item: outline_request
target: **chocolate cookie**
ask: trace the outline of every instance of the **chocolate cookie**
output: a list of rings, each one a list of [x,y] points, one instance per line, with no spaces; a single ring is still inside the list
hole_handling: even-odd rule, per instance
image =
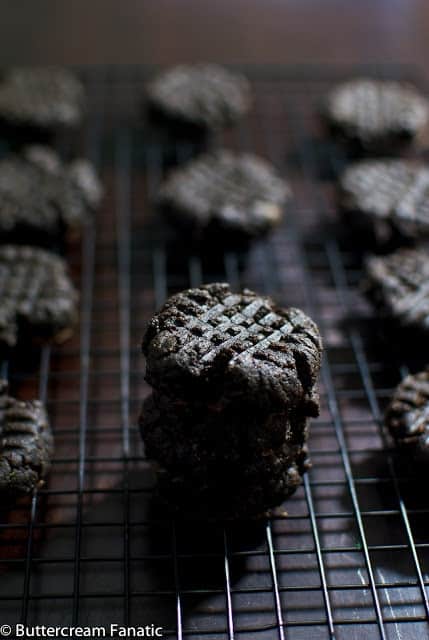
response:
[[[79,159],[65,165],[55,152],[47,147],[33,146],[25,149],[22,155],[13,154],[0,161],[0,237],[10,241],[33,244],[48,244],[53,240],[63,236],[65,231],[76,231],[85,220],[90,217],[102,198],[102,188],[94,169],[88,161]]]
[[[340,203],[350,223],[370,229],[380,244],[404,239],[417,240],[429,233],[429,169],[421,164],[408,160],[370,160],[356,163],[346,169],[340,180]]]
[[[387,409],[385,417],[386,425],[397,445],[407,449],[408,453],[425,462],[429,461],[429,369],[413,375],[409,375],[399,384]]]
[[[53,451],[53,440],[45,408],[40,401],[19,401],[8,394],[8,383],[4,380],[0,380],[0,490],[4,493],[14,495],[31,492],[42,485],[49,470]]]
[[[240,293],[233,293],[228,284],[212,284],[184,291],[171,297],[150,322],[143,340],[143,351],[147,361],[146,378],[151,385],[169,395],[185,396],[218,402],[233,399],[270,406],[287,404],[291,409],[300,407],[311,416],[317,412],[317,399],[314,395],[314,387],[320,366],[321,340],[316,324],[300,310],[293,308],[284,309],[279,307],[268,297],[262,297],[247,289]]]
[[[316,386],[321,356],[321,339],[316,325],[301,310],[280,308],[270,299],[247,290],[233,294],[227,284],[212,284],[188,290],[171,297],[151,321],[144,338],[143,349],[147,361],[146,378],[155,390],[143,406],[141,426],[147,456],[156,462],[161,492],[173,506],[206,516],[232,517],[240,515],[255,516],[278,504],[296,489],[308,464],[306,449],[309,416],[318,415],[318,396]]]
[[[382,315],[393,319],[403,327],[412,328],[427,333],[429,329],[429,253],[423,248],[417,249],[402,249],[386,256],[369,258],[366,265],[367,277],[363,287],[379,309]]]
[[[357,78],[344,83],[336,87],[327,98],[326,115],[332,127],[350,141],[355,143],[365,151],[381,153],[390,153],[396,150],[402,145],[411,141],[421,139],[425,136],[429,118],[429,103],[413,86],[405,83],[364,78]]]
[[[65,262],[58,256],[47,251],[31,247],[11,245],[2,245],[0,249],[0,296],[2,302],[0,308],[0,344],[4,347],[14,347],[21,338],[53,339],[61,342],[69,335],[77,317],[77,293],[70,280]]]
[[[81,121],[84,98],[84,88],[74,75],[65,69],[49,68],[23,68],[14,68],[7,72],[0,86],[0,120],[16,127],[32,127],[47,130],[62,127],[74,127]]]
[[[265,415],[263,411],[254,410],[250,413],[241,405],[232,405],[223,411],[207,406],[174,402],[155,393],[143,405],[141,424],[146,454],[149,459],[156,460],[160,491],[163,497],[176,508],[191,511],[194,507],[200,514],[229,517],[242,515],[257,516],[280,503],[298,487],[302,479],[302,475],[309,465],[305,443],[307,435],[307,420],[301,416],[283,413]],[[204,513],[201,505],[205,505],[208,513]]]
[[[251,101],[249,83],[242,75],[232,73],[217,65],[211,64],[200,64],[198,65],[181,65],[165,71],[149,84],[147,91],[150,106],[157,114],[164,117],[167,123],[178,128],[181,126],[204,130],[214,130],[222,128],[234,122],[244,115],[249,109]]]
[[[198,238],[203,235],[212,240],[221,237],[225,239],[240,237],[247,238],[261,235],[280,222],[283,215],[283,205],[290,195],[289,187],[266,161],[251,154],[238,154],[225,150],[220,150],[215,153],[204,155],[185,166],[172,172],[160,189],[158,203],[171,220]]]

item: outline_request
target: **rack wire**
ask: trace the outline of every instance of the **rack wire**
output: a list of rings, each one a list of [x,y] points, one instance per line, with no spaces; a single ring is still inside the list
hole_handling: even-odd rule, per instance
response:
[[[152,205],[155,192],[169,166],[194,155],[193,145],[170,143],[153,132],[142,117],[145,78],[154,70],[138,67],[79,69],[88,90],[88,122],[80,137],[59,143],[63,154],[84,153],[98,166],[106,186],[106,200],[94,223],[88,222],[80,246],[70,247],[67,256],[81,292],[81,326],[73,339],[61,347],[46,347],[6,365],[13,390],[23,397],[38,395],[48,404],[56,440],[56,454],[49,483],[30,498],[0,509],[0,622],[67,625],[161,625],[170,638],[272,640],[367,639],[406,640],[429,638],[429,539],[426,525],[429,507],[413,478],[399,475],[390,443],[383,430],[383,411],[394,387],[408,370],[417,371],[423,364],[404,347],[379,339],[378,324],[358,288],[362,275],[362,252],[345,233],[336,213],[334,180],[346,161],[342,150],[327,137],[317,114],[321,99],[333,82],[362,72],[415,80],[414,70],[393,65],[381,68],[311,67],[247,67],[255,97],[254,111],[237,128],[216,137],[210,144],[255,151],[271,160],[293,185],[295,197],[279,230],[243,255],[227,252],[214,266],[203,256],[181,254],[179,241],[162,226]],[[276,515],[266,521],[239,523],[172,522],[153,498],[154,476],[144,456],[136,423],[141,403],[148,392],[139,344],[147,319],[171,292],[217,279],[271,294],[282,304],[300,306],[314,317],[324,334],[325,354],[321,382],[321,416],[313,422],[310,445],[313,466],[299,490],[285,504],[288,516]]]

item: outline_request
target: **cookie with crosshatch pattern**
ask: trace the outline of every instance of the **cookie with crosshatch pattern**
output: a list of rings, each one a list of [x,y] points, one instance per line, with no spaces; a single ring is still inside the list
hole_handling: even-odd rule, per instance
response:
[[[209,130],[214,130],[222,128],[236,121],[249,110],[251,102],[251,96],[249,84],[246,78],[240,74],[231,72],[221,66],[213,64],[198,64],[194,65],[180,65],[164,71],[148,84],[147,93],[150,106],[159,115],[164,117],[167,123],[176,125],[179,130],[180,124],[186,128],[190,126],[196,129]]]
[[[349,166],[340,178],[340,204],[348,219],[353,225],[365,227],[372,231],[380,245],[396,239],[400,241],[405,239],[416,240],[429,235],[429,169],[421,163],[409,160],[398,160],[380,159],[357,162]]]
[[[4,347],[13,347],[22,339],[51,339],[60,342],[69,337],[77,318],[77,305],[78,295],[70,279],[65,261],[53,253],[33,247],[14,245],[2,245],[0,249],[0,345]]]
[[[91,217],[102,196],[102,188],[92,165],[87,160],[79,159],[65,164],[51,148],[43,146],[31,146],[24,149],[21,154],[11,154],[0,160],[0,237],[14,242],[45,245],[58,239],[66,232],[77,232],[83,223]]]
[[[291,194],[289,187],[268,162],[250,153],[237,153],[224,149],[220,149],[213,153],[205,154],[184,166],[172,171],[160,188],[158,196],[158,204],[171,221],[197,237],[204,236],[213,242],[218,240],[239,237],[248,238],[261,235],[281,222],[283,215],[283,206]]]
[[[404,328],[417,330],[419,335],[427,335],[429,328],[429,251],[425,248],[402,249],[385,256],[373,256],[368,259],[366,265],[366,279],[364,283],[364,289],[383,317],[391,319]]]
[[[429,118],[429,104],[425,97],[420,94],[414,86],[404,82],[366,78],[357,78],[345,82],[335,87],[328,96],[325,107],[325,114],[333,128],[351,142],[355,143],[364,151],[389,154],[410,141],[426,141]]]
[[[398,386],[386,411],[385,422],[393,438],[398,445],[407,449],[410,454],[427,461],[429,457],[429,369],[406,377]]]
[[[68,70],[59,68],[27,67],[16,67],[7,71],[0,83],[0,120],[14,127],[31,127],[46,130],[62,127],[74,127],[81,121],[84,101],[84,90],[79,80]]]
[[[143,339],[143,352],[147,358],[146,378],[153,387],[165,394],[191,398],[195,401],[208,399],[212,402],[230,401],[235,398],[262,406],[287,405],[290,410],[299,408],[308,415],[316,414],[318,405],[315,389],[321,358],[321,338],[316,324],[298,308],[280,308],[270,298],[261,296],[249,290],[233,293],[227,283],[217,283],[187,290],[172,296],[150,322]]]
[[[39,400],[27,401],[19,401],[9,395],[7,380],[0,379],[0,492],[13,495],[32,492],[36,488],[42,486],[45,478],[48,473],[53,453],[53,439],[45,407]]]
[[[309,417],[318,415],[317,377],[319,372],[322,346],[317,326],[299,309],[278,307],[271,299],[248,290],[233,293],[227,283],[217,283],[187,290],[172,296],[152,319],[143,340],[143,351],[146,357],[146,378],[155,390],[143,406],[140,422],[147,457],[156,463],[159,490],[169,504],[186,512],[217,517],[258,516],[280,503],[297,488],[308,465],[306,445]]]

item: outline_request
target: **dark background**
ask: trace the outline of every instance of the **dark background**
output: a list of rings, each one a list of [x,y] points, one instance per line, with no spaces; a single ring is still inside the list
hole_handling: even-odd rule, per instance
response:
[[[236,63],[406,62],[416,63],[424,69],[427,64],[427,44],[429,36],[429,0],[92,0],[88,2],[56,0],[0,0],[0,38],[3,64],[17,63],[57,63],[61,64],[110,63],[154,63],[169,64],[181,61],[205,60]]]

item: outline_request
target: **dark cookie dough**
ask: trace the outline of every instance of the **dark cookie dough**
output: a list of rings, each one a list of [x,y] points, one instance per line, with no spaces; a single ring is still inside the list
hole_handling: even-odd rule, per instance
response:
[[[302,479],[302,475],[309,465],[305,443],[307,435],[307,419],[299,415],[284,413],[266,415],[260,411],[247,412],[243,405],[234,405],[221,412],[213,408],[172,401],[155,393],[144,403],[141,418],[141,427],[147,457],[157,461],[160,492],[166,500],[177,508],[192,510],[197,504],[199,513],[204,513],[200,505],[204,505],[208,513],[229,517],[242,515],[257,516],[280,503],[298,487]]]
[[[413,375],[409,375],[399,384],[387,409],[385,419],[386,424],[396,444],[406,449],[408,453],[425,462],[429,461],[429,369]]]
[[[300,310],[278,308],[271,299],[246,290],[241,293],[232,293],[228,284],[212,284],[188,290],[171,297],[151,321],[144,338],[143,351],[147,360],[146,378],[155,390],[143,406],[141,426],[147,456],[157,463],[160,491],[171,505],[206,516],[230,517],[259,515],[281,502],[297,488],[308,465],[306,447],[308,417],[318,415],[318,396],[316,386],[321,356],[321,339],[316,325]]]
[[[242,293],[233,293],[227,284],[212,284],[184,291],[171,297],[150,322],[143,340],[143,351],[147,360],[146,378],[151,385],[169,395],[189,396],[217,402],[239,397],[242,401],[269,406],[286,404],[290,407],[305,407],[306,414],[313,415],[317,412],[317,400],[314,396],[314,387],[320,366],[321,340],[316,324],[299,309],[278,307],[271,299],[245,289]]]
[[[47,147],[30,146],[21,155],[12,154],[0,161],[0,235],[18,243],[46,244],[53,238],[60,237],[64,231],[78,230],[80,226],[92,213],[101,200],[102,188],[92,165],[85,160],[79,159],[65,165],[55,152]]]
[[[429,329],[429,252],[421,247],[415,249],[401,249],[387,256],[375,257],[368,259],[366,267],[367,277],[364,287],[365,291],[374,302],[383,316],[393,319],[401,326],[416,329],[426,334]]]
[[[339,85],[328,95],[325,114],[333,128],[340,133],[348,140],[357,143],[364,151],[383,153],[390,153],[403,144],[425,136],[429,118],[429,105],[426,99],[411,85],[405,83],[365,78],[357,78]]]
[[[19,401],[8,394],[8,386],[6,380],[0,380],[0,491],[12,495],[28,493],[43,485],[44,479],[49,471],[53,450],[53,440],[45,408],[40,401]]]
[[[347,220],[354,225],[365,227],[373,231],[376,239],[380,244],[390,242],[395,238],[417,240],[423,236],[429,235],[429,169],[423,165],[409,160],[370,160],[356,163],[346,169],[340,180],[340,203],[347,216]]]
[[[65,69],[49,68],[29,68],[23,67],[10,69],[0,84],[0,119],[13,126],[33,127],[44,129],[50,129],[60,127],[74,127],[81,121],[84,98],[84,88],[74,75]]]
[[[237,154],[227,150],[220,150],[212,154],[203,155],[186,166],[173,171],[160,188],[158,203],[171,220],[196,235],[204,234],[209,238],[232,235],[247,237],[259,236],[281,222],[283,215],[283,205],[290,195],[290,188],[275,172],[274,168],[264,160],[251,154]]]
[[[14,347],[20,338],[54,339],[60,341],[68,337],[77,317],[77,293],[69,277],[66,263],[58,256],[47,251],[31,247],[11,245],[2,245],[0,249],[0,344],[4,347]]]
[[[220,66],[211,64],[177,66],[164,72],[149,84],[147,92],[150,107],[172,124],[181,125],[189,125],[205,130],[214,130],[222,128],[234,122],[244,115],[249,109],[251,101],[249,83],[243,76],[228,71]]]

